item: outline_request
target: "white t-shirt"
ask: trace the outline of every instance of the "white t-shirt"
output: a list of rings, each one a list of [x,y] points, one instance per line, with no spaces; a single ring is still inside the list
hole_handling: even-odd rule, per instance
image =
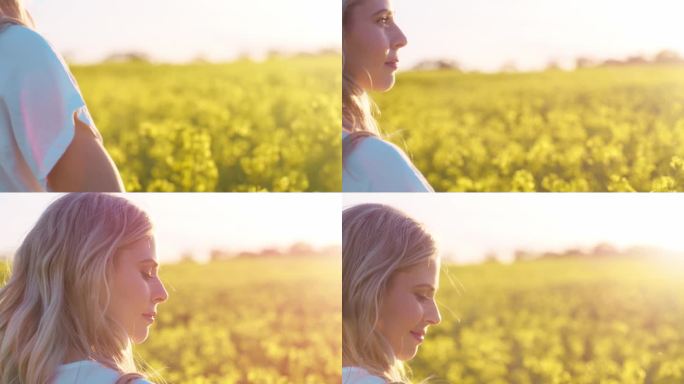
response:
[[[435,192],[424,177],[415,167],[403,151],[394,144],[373,136],[362,138],[344,160],[343,171],[343,192]],[[343,131],[343,141],[347,138],[349,133]]]
[[[19,191],[47,191],[47,176],[68,147],[74,137],[74,112],[79,119],[91,127],[96,137],[101,140],[75,80],[61,57],[42,36],[27,27],[11,25],[0,30],[0,192]]]
[[[387,384],[387,381],[377,376],[372,375],[364,369],[357,367],[342,367],[342,384]]]
[[[121,374],[97,362],[89,360],[83,360],[59,366],[57,373],[56,380],[51,384],[114,384],[119,378]],[[144,379],[138,379],[131,382],[135,384],[154,384]]]

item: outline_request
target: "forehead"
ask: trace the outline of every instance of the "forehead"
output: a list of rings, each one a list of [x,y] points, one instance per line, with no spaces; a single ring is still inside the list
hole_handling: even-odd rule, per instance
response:
[[[393,11],[392,5],[390,0],[360,0],[353,5],[357,12],[365,14],[374,14],[383,10]]]
[[[117,253],[117,258],[127,262],[138,262],[147,259],[156,260],[155,244],[154,237],[150,235],[145,237],[119,249]]]
[[[412,286],[424,284],[430,285],[436,288],[438,287],[439,277],[439,271],[440,263],[439,258],[431,258],[431,259],[406,269],[398,272],[393,276],[391,284],[399,284],[408,286]]]

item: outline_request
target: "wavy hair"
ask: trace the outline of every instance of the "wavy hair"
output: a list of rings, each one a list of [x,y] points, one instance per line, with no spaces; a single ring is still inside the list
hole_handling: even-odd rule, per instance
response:
[[[396,358],[389,343],[377,328],[382,301],[391,277],[395,274],[427,261],[434,260],[438,257],[434,240],[421,225],[397,209],[382,204],[363,204],[344,209],[342,218],[343,248],[342,310],[343,314],[343,361],[345,365],[361,367],[370,373],[384,378],[390,382],[400,382],[411,383],[407,371],[402,362]]]
[[[5,286],[0,289],[0,382],[4,384],[46,384],[52,381],[59,365],[64,364],[71,355],[94,360],[121,373],[137,372],[132,355],[131,342],[125,331],[107,312],[111,295],[110,277],[113,269],[114,256],[119,249],[151,235],[152,225],[148,215],[123,197],[97,193],[72,193],[59,198],[46,209],[15,253],[10,277]]]
[[[0,0],[0,31],[9,25],[14,24],[22,25],[27,27],[34,28],[34,23],[32,17],[23,5],[23,0]]]
[[[367,92],[359,86],[345,69],[346,54],[344,49],[346,32],[350,25],[351,21],[351,10],[363,0],[343,0],[342,9],[343,51],[343,72],[342,95],[342,106],[343,124],[347,124],[346,128],[351,134],[343,141],[343,160],[364,137],[375,136],[380,137],[381,135],[377,122],[373,115],[378,112],[378,108],[373,102]]]

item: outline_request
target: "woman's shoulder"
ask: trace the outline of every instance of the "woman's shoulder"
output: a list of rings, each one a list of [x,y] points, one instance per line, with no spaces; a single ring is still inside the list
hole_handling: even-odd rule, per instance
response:
[[[62,64],[61,58],[49,42],[39,33],[29,28],[19,25],[13,25],[8,27],[0,33],[0,56],[4,59],[0,60],[0,64],[5,64],[20,63],[19,68],[28,68],[36,66],[41,66],[47,63]]]
[[[351,173],[362,175],[369,180],[373,190],[380,192],[428,192],[432,189],[401,148],[390,142],[375,136],[369,136],[361,139],[345,161],[345,166],[349,168]]]
[[[114,384],[119,378],[121,374],[115,370],[105,366],[95,361],[89,360],[84,360],[62,365],[58,368],[57,377],[53,384]],[[138,379],[132,382],[134,384],[154,384],[144,379]]]
[[[364,369],[359,367],[343,367],[342,372],[342,384],[387,384],[386,380],[383,379],[377,376],[372,375]]]
[[[350,155],[359,159],[365,162],[370,162],[376,164],[410,164],[410,161],[401,148],[390,142],[376,136],[369,136],[361,138],[351,153]]]
[[[54,49],[46,39],[38,32],[30,28],[20,25],[11,25],[1,32],[0,33],[0,46],[12,53],[21,54],[28,52],[32,53],[44,51],[52,52]]]

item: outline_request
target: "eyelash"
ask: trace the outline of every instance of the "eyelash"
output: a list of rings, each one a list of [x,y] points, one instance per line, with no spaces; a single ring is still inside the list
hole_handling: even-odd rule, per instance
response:
[[[416,294],[416,298],[417,297],[419,301],[426,301],[430,300],[430,298],[426,296],[418,294]]]

